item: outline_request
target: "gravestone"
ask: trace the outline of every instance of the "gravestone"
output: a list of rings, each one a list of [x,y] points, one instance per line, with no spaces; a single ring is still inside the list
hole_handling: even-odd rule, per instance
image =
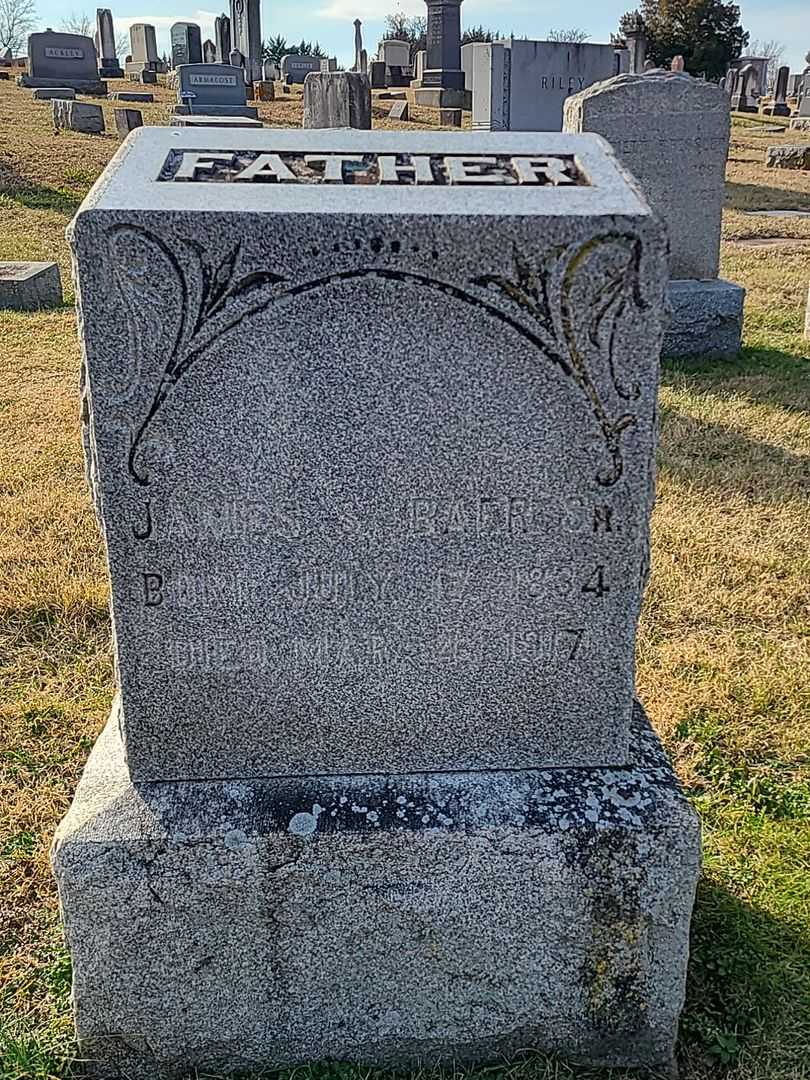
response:
[[[404,122],[409,120],[409,104],[407,100],[399,100],[394,102],[389,113],[389,119],[396,121],[400,121]]]
[[[275,100],[275,85],[273,81],[269,80],[264,80],[254,84],[255,100],[260,101],[271,102]]]
[[[175,70],[182,65],[199,64],[203,62],[201,33],[199,25],[189,22],[179,22],[172,25],[170,33],[172,66]]]
[[[810,144],[799,144],[787,145],[768,146],[766,156],[766,167],[773,168],[810,171]]]
[[[177,67],[178,84],[177,91],[179,104],[173,111],[178,114],[192,113],[235,117],[240,116],[257,119],[257,108],[246,104],[246,88],[243,69],[229,65],[215,64],[190,64]]]
[[[751,91],[756,81],[756,69],[751,65],[745,65],[739,69],[734,93],[731,100],[731,110],[738,112],[758,112],[757,95]]]
[[[143,72],[149,72],[156,75],[162,65],[158,55],[155,26],[149,24],[131,24],[130,35],[131,59],[125,60],[125,71],[129,77],[141,78]]]
[[[67,87],[42,87],[40,88],[34,88],[31,93],[32,100],[47,101],[57,99],[73,100],[76,96],[76,92],[73,88]]]
[[[765,107],[763,111],[766,115],[770,115],[786,117],[790,116],[791,111],[787,103],[788,82],[790,74],[790,70],[788,66],[782,66],[778,69],[774,91],[774,99],[772,104]]]
[[[337,59],[334,57],[329,57],[327,58],[322,58],[320,62],[320,72],[326,74],[335,73],[338,69]]]
[[[250,83],[261,80],[262,50],[260,0],[231,0],[231,12],[230,23],[232,47],[239,50],[244,58],[245,75],[246,81]]]
[[[134,81],[138,81],[145,85],[157,85],[157,72],[146,68],[143,68],[139,73],[128,76]]]
[[[415,89],[421,88],[426,62],[427,53],[426,50],[418,50],[415,54],[413,68],[413,78],[411,82],[411,87]]]
[[[221,63],[229,63],[229,58],[232,47],[231,39],[230,20],[227,14],[224,13],[215,19],[215,38],[216,62]]]
[[[110,9],[97,9],[96,15],[97,25],[96,35],[98,44],[99,60],[99,75],[103,78],[124,78],[124,72],[118,62],[113,18]]]
[[[279,66],[275,62],[269,61],[264,61],[262,68],[262,81],[267,82],[273,82],[281,78]]]
[[[385,65],[385,74],[384,78],[386,87],[399,87],[409,85],[410,79],[407,73],[410,71],[410,45],[407,41],[395,40],[385,40],[380,43],[378,53],[378,61]]]
[[[0,262],[0,309],[23,311],[30,311],[60,306],[63,300],[60,274],[58,264],[51,262]]]
[[[127,137],[130,131],[143,126],[143,118],[142,113],[139,109],[126,108],[114,110],[114,119],[117,133],[122,139]]]
[[[628,55],[628,74],[643,74],[649,40],[648,32],[640,13],[636,11],[629,28],[625,33]]]
[[[118,91],[108,95],[110,100],[119,101],[127,101],[145,103],[154,103],[154,94],[150,92]]]
[[[87,134],[99,134],[105,132],[105,122],[102,108],[98,105],[71,100],[55,99],[52,102],[52,116],[55,129],[64,129]]]
[[[88,471],[107,546],[120,695],[52,849],[73,970],[73,1000],[82,1055],[123,1075],[234,1071],[332,1059],[395,1067],[493,1059],[527,1045],[605,1065],[670,1069],[685,982],[689,920],[699,866],[699,825],[634,695],[634,639],[648,564],[666,259],[663,228],[601,141],[593,137],[339,131],[174,131],[153,127],[135,133],[74,218],[70,234],[81,297]]]
[[[665,72],[619,76],[594,86],[566,101],[565,130],[573,133],[594,132],[606,138],[625,167],[636,178],[650,204],[666,224],[670,240],[669,268],[672,281],[691,283],[678,285],[676,309],[665,340],[665,354],[675,356],[695,353],[732,359],[739,353],[742,328],[744,290],[728,282],[718,282],[721,223],[730,132],[729,98],[720,86],[683,74]]]
[[[471,103],[465,87],[465,77],[461,61],[461,31],[460,22],[461,0],[426,0],[427,10],[427,32],[425,65],[421,77],[421,87],[415,91],[415,102],[420,105],[437,108],[469,108]]]
[[[346,128],[371,129],[371,90],[366,76],[353,72],[313,73],[307,75],[304,85],[303,128]]]
[[[355,57],[353,70],[361,74],[367,74],[363,67],[363,55],[365,51],[363,46],[362,27],[362,21],[356,18],[353,23],[354,27],[354,47]]]
[[[30,34],[28,40],[28,71],[17,79],[18,84],[25,87],[68,87],[85,94],[106,95],[107,85],[99,79],[97,54],[92,39],[82,35],[66,33],[57,33],[49,29],[43,32]]]
[[[321,62],[319,57],[290,54],[282,57],[280,74],[282,79],[294,84],[304,84],[307,75],[311,72],[321,72]]]
[[[170,126],[177,127],[216,128],[223,128],[243,130],[249,129],[262,128],[263,124],[259,119],[240,115],[233,115],[177,114],[170,117]]]
[[[614,75],[616,66],[616,50],[613,45],[577,44],[509,39],[503,42],[474,44],[472,48],[473,81],[472,104],[472,125],[474,130],[561,130],[565,98]]]
[[[203,43],[203,62],[207,64],[213,64],[217,62],[216,47],[214,42],[209,39]]]

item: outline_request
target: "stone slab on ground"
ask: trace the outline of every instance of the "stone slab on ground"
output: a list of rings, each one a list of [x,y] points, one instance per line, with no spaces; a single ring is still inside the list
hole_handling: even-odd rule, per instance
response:
[[[395,101],[390,110],[389,115],[389,119],[396,121],[400,121],[404,122],[409,120],[409,104],[407,100]]]
[[[258,120],[258,107],[249,105],[239,106],[217,106],[206,104],[204,107],[200,105],[177,105],[173,107],[172,116],[202,115],[236,120],[245,119]]]
[[[618,768],[378,776],[345,776],[133,785],[126,766],[115,712],[88,762],[71,810],[57,832],[53,854],[74,978],[73,995],[81,1052],[89,1071],[109,1076],[156,1078],[337,1059],[384,1067],[499,1060],[529,1046],[603,1066],[645,1065],[672,1072],[678,1015],[684,999],[689,921],[700,864],[699,824],[639,706],[635,709],[628,765]]]
[[[241,130],[246,129],[261,129],[264,125],[259,119],[243,116],[203,115],[199,114],[174,114],[170,119],[170,126],[177,127],[212,128],[235,129]]]
[[[77,93],[89,96],[108,97],[108,87],[106,81],[98,80],[82,80],[37,78],[26,75],[17,77],[17,84],[22,87],[34,89],[39,88],[58,88],[67,87],[72,89]]]
[[[32,90],[31,95],[33,100],[48,101],[55,99],[74,100],[76,96],[76,92],[73,88],[65,87],[39,87]]]
[[[802,145],[784,145],[767,147],[766,167],[773,168],[810,171],[810,144]]]
[[[109,94],[110,100],[117,101],[127,101],[139,103],[154,103],[154,93],[148,92],[122,91],[117,91]]]
[[[61,306],[63,299],[60,272],[57,264],[52,262],[0,262],[0,309],[28,311]]]
[[[665,332],[662,356],[671,358],[701,356],[709,359],[733,360],[738,356],[741,346],[745,289],[728,281],[720,279],[709,281],[672,281],[669,286],[668,297],[671,310],[671,320]]]
[[[52,101],[54,127],[58,129],[66,129],[81,133],[97,134],[105,132],[105,120],[101,106],[83,102],[56,99]]]
[[[259,130],[185,133],[157,127],[134,132],[72,222],[93,406],[88,449],[106,519],[128,755],[138,781],[257,775],[615,764],[625,760],[633,697],[635,632],[648,558],[665,267],[663,229],[602,140],[591,135]]]

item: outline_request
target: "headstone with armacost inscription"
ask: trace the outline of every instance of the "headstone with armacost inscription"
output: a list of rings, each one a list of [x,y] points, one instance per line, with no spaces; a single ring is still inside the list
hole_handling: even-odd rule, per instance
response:
[[[733,283],[718,280],[722,213],[725,196],[725,173],[730,137],[730,98],[721,86],[677,72],[653,72],[646,74],[625,74],[595,85],[568,99],[565,108],[565,130],[573,133],[594,132],[606,138],[626,168],[637,179],[647,200],[665,224],[669,235],[672,319],[664,345],[667,356],[697,354],[733,359],[740,350],[745,290]]]
[[[528,1044],[602,1064],[671,1067],[699,854],[698,825],[634,695],[634,637],[648,565],[665,264],[663,229],[602,142],[588,135],[142,129],[133,132],[70,226],[84,334],[84,424],[88,473],[109,556],[119,696],[55,842],[54,862],[74,972],[74,1010],[83,1056],[122,1073],[228,1069],[354,1058],[379,1066],[489,1058]]]
[[[185,64],[177,68],[177,92],[180,105],[174,108],[176,113],[192,113],[222,116],[241,116],[257,119],[257,107],[247,105],[244,73],[242,67],[223,64]]]

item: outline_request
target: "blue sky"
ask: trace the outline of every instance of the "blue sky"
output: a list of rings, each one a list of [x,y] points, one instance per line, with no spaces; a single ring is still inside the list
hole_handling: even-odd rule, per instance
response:
[[[382,32],[385,13],[399,9],[409,14],[424,14],[424,0],[299,0],[295,3],[267,0],[263,4],[262,35],[281,34],[291,40],[318,39],[327,51],[345,62],[353,58],[353,20],[358,17],[364,20],[365,44],[371,54]],[[588,31],[592,42],[606,41],[623,11],[636,5],[634,0],[578,0],[577,5],[565,0],[463,0],[462,19],[466,25],[482,24],[507,32],[542,40],[551,28],[569,28],[573,25]],[[809,0],[741,0],[743,23],[754,39],[766,40],[775,39],[786,44],[784,60],[794,72],[803,70],[805,53],[810,49]],[[200,23],[204,38],[213,36],[213,20],[226,5],[214,9],[203,0],[103,0],[112,8],[117,33],[126,30],[131,22],[151,22],[157,27],[161,51],[168,51],[168,27],[181,18]],[[38,0],[37,10],[42,27],[49,25],[56,29],[65,15],[89,13],[94,16],[98,0]]]

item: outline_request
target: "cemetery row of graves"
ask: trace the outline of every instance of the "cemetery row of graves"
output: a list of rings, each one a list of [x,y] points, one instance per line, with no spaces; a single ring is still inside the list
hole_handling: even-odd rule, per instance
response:
[[[171,65],[159,58],[154,26],[132,26],[130,56],[118,58],[111,12],[99,10],[97,37],[33,33],[24,66],[6,56],[0,80],[0,502],[0,645],[7,691],[0,703],[0,1079],[211,1075],[485,1075],[603,1080],[631,1068],[688,1079],[796,1080],[810,1060],[810,656],[807,600],[810,479],[810,150],[806,145],[810,76],[780,69],[770,90],[764,58],[740,57],[720,84],[649,64],[641,23],[622,46],[506,41],[460,46],[460,3],[428,0],[428,50],[383,41],[371,59],[356,19],[352,71],[307,55],[261,64],[259,3],[236,0],[207,42],[193,22],[173,26]]]

